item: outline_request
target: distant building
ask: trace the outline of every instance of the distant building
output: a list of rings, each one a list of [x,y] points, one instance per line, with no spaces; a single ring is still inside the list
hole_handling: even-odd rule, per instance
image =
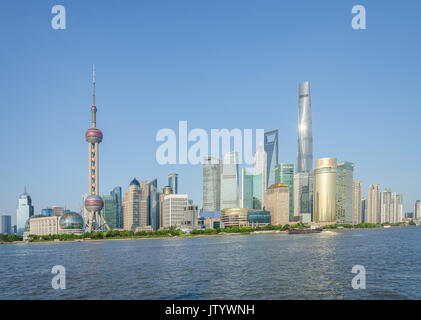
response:
[[[366,198],[362,198],[361,203],[362,218],[362,222],[367,222],[367,200]]]
[[[219,218],[208,218],[203,221],[203,225],[205,229],[217,229],[221,228],[221,222]]]
[[[355,224],[359,224],[363,222],[362,197],[362,185],[361,181],[354,180],[352,186],[352,223]]]
[[[2,215],[1,218],[1,227],[0,234],[2,234],[11,235],[12,233],[11,216],[9,215]]]
[[[267,155],[266,179],[267,181],[266,188],[275,183],[275,168],[278,163],[278,134],[279,136],[278,130],[274,130],[269,132],[265,132],[264,137],[264,149]]]
[[[275,167],[275,183],[282,183],[287,185],[289,190],[289,197],[290,205],[289,203],[290,216],[290,220],[291,222],[294,218],[294,164],[282,163]]]
[[[149,220],[150,216],[149,215],[149,186],[146,180],[139,180],[139,182],[141,189],[141,227],[145,226],[150,225]]]
[[[263,179],[262,174],[256,174],[248,173],[244,167],[242,173],[242,195],[241,199],[242,203],[241,208],[258,209],[263,209],[264,198],[264,192],[265,188]]]
[[[65,207],[58,206],[55,206],[51,207],[52,211],[52,215],[55,216],[62,216],[65,212],[66,211]]]
[[[367,221],[365,222],[374,223],[380,223],[380,185],[378,184],[371,184],[369,187],[367,198],[367,206],[366,211]]]
[[[185,218],[186,212],[185,208],[188,207],[188,195],[184,194],[168,194],[164,196],[163,205],[163,227],[165,228],[176,227],[180,227],[185,224]]]
[[[248,212],[249,210],[245,208],[227,208],[222,210],[221,215],[221,222],[224,228],[231,227],[236,227],[247,226],[248,222]]]
[[[46,217],[54,215],[53,214],[53,209],[51,208],[45,208],[41,210],[41,215]]]
[[[203,169],[203,211],[219,211],[221,203],[220,204],[221,181],[221,163],[219,159],[212,157],[208,156],[204,158]]]
[[[271,185],[266,191],[265,194],[265,209],[270,212],[272,225],[282,225],[289,224],[290,220],[289,199],[289,192],[288,185],[280,183]]]
[[[164,204],[165,196],[172,194],[173,194],[173,191],[171,187],[167,186],[162,189],[162,193],[159,196],[159,209],[160,219],[159,226],[160,224],[160,229],[164,228],[165,222],[164,224],[165,215],[164,208]]]
[[[392,206],[391,219],[391,223],[399,223],[403,221],[403,196],[402,194],[392,193]]]
[[[421,218],[421,200],[417,200],[415,203],[414,208],[413,217],[414,219]]]
[[[139,181],[134,178],[131,182],[123,197],[123,230],[129,230],[134,231],[138,227],[142,227],[146,225],[146,217],[142,217],[141,206],[142,196],[142,192]]]
[[[84,222],[81,216],[74,212],[64,213],[62,216],[37,216],[29,219],[29,230],[26,232],[31,235],[37,235],[41,236],[44,235],[67,234],[76,234],[81,235],[83,232]]]
[[[239,206],[239,172],[238,157],[238,153],[234,151],[223,155],[221,167],[221,202],[220,209],[231,208],[235,208]]]
[[[123,218],[122,199],[122,189],[120,186],[116,186],[110,193],[110,194],[116,201],[117,209],[116,224],[116,228],[123,228]],[[108,224],[108,220],[106,218],[106,220]]]
[[[178,174],[174,173],[168,175],[168,184],[171,188],[172,186],[173,192],[174,194],[178,194]]]
[[[153,230],[158,230],[160,227],[160,193],[158,189],[157,180],[158,179],[155,179],[148,183],[149,195],[149,204],[148,225],[150,225],[151,226]]]
[[[30,196],[26,191],[26,186],[24,192],[24,193],[20,195],[18,202],[17,217],[17,234],[21,235],[24,233],[25,229],[26,221],[34,215],[34,208],[32,204],[32,200]]]
[[[390,223],[393,214],[392,207],[392,194],[390,188],[386,189],[380,193],[380,223]]]
[[[248,225],[253,227],[257,226],[261,226],[270,225],[271,223],[271,214],[269,211],[263,210],[249,210],[247,215]]]
[[[103,195],[102,198],[104,202],[104,205],[102,211],[102,215],[107,223],[111,230],[115,229],[120,228],[119,223],[119,211],[120,211],[118,207],[117,198],[115,195]]]
[[[254,163],[253,174],[256,175],[261,175],[263,183],[262,188],[262,192],[263,194],[267,187],[267,153],[262,145],[260,144],[257,148],[255,153],[254,156]]]
[[[308,220],[313,221],[313,172],[299,172],[294,175],[294,194],[293,192],[294,200],[294,217],[295,219],[303,217],[303,220]]]
[[[329,223],[336,222],[336,202],[337,170],[337,162],[335,158],[322,158],[316,160],[316,166],[314,172],[314,193],[313,208],[314,222],[319,223]]]
[[[336,197],[336,221],[339,223],[344,223],[349,224],[353,223],[353,213],[352,209],[353,197],[353,178],[354,164],[350,162],[341,162],[337,164],[337,174]]]
[[[198,221],[199,217],[198,212],[198,206],[196,205],[189,205],[184,208],[184,219],[181,225],[182,228],[195,229],[197,229],[198,225]]]

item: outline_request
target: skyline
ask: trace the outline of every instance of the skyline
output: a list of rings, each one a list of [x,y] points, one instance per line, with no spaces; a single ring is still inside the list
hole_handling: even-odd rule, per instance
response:
[[[317,25],[314,32],[322,30],[329,35],[313,34],[318,40],[339,40],[332,25],[344,27],[338,32],[346,38],[338,43],[335,55],[325,48],[313,50],[309,55],[299,55],[304,44],[294,43],[293,36],[314,44],[310,36],[306,37],[304,30],[287,30],[293,34],[270,38],[267,32],[276,24],[278,32],[294,19],[285,17],[285,10],[280,11],[285,21],[274,21],[278,16],[268,8],[258,8],[259,24],[254,24],[245,31],[231,24],[228,29],[233,38],[240,36],[233,48],[225,43],[231,38],[223,36],[225,29],[208,30],[217,9],[213,9],[202,26],[211,44],[217,45],[215,51],[206,51],[211,46],[205,41],[198,41],[195,52],[189,41],[196,31],[185,29],[199,22],[199,17],[187,16],[178,27],[187,34],[181,43],[170,41],[174,48],[172,59],[160,50],[146,50],[147,60],[142,63],[136,54],[145,54],[144,48],[122,42],[118,63],[111,56],[117,51],[104,52],[99,50],[106,42],[110,48],[118,39],[97,39],[104,29],[116,36],[120,31],[128,37],[138,31],[147,17],[127,23],[135,30],[127,30],[127,25],[113,24],[114,31],[94,16],[89,16],[98,2],[89,3],[81,10],[81,4],[66,5],[69,12],[68,29],[58,33],[36,21],[42,11],[49,23],[47,6],[27,4],[35,14],[32,19],[3,27],[5,22],[11,22],[13,15],[0,20],[1,35],[27,39],[21,42],[11,41],[5,52],[8,57],[0,83],[6,89],[1,94],[0,146],[6,156],[0,171],[3,182],[0,192],[0,214],[15,216],[18,198],[26,184],[35,206],[35,212],[52,205],[64,205],[78,212],[86,189],[86,149],[81,132],[86,131],[90,100],[90,65],[97,64],[99,120],[106,139],[101,148],[101,194],[108,194],[116,185],[126,190],[133,177],[150,181],[156,177],[160,188],[166,184],[168,174],[178,172],[180,193],[187,193],[201,207],[201,189],[194,186],[201,183],[202,166],[180,165],[158,166],[154,155],[159,143],[155,142],[155,132],[164,127],[176,129],[180,120],[187,120],[193,128],[263,128],[267,131],[279,129],[279,162],[296,164],[297,86],[299,82],[311,81],[314,158],[331,157],[355,163],[355,180],[362,180],[364,197],[370,184],[380,184],[381,191],[388,187],[404,195],[404,211],[411,211],[416,200],[421,196],[416,190],[420,174],[416,170],[420,154],[415,147],[421,135],[416,130],[419,100],[416,96],[418,80],[416,70],[420,63],[416,56],[420,45],[399,38],[416,38],[417,31],[407,28],[418,5],[401,5],[409,19],[390,31],[379,13],[391,8],[384,4],[377,6],[363,1],[369,14],[367,31],[354,31],[350,27],[352,5],[332,4],[330,12],[342,12],[344,21],[333,15],[331,20]],[[246,16],[238,22],[244,29],[253,13],[247,2],[242,12]],[[46,43],[45,47],[31,53],[31,35]],[[88,39],[92,39],[94,51],[81,54],[81,50]],[[374,41],[378,35],[386,35],[393,40],[388,44]],[[283,4],[293,16],[298,13],[294,4]],[[276,45],[285,36],[292,48]],[[396,124],[395,109],[401,112],[403,124]],[[197,110],[200,106],[207,111],[205,122]],[[413,45],[412,49],[393,49],[397,42],[406,47]],[[362,44],[368,53],[349,49]],[[72,10],[80,15],[74,17],[82,26],[72,23]],[[229,23],[229,14],[222,12],[223,23]],[[407,60],[399,63],[388,61],[397,57]],[[235,12],[233,4],[225,4],[230,13]],[[129,55],[123,49],[132,46],[135,50]],[[211,6],[194,4],[192,10]],[[161,26],[158,35],[170,30]],[[66,50],[55,56],[59,48],[64,46]],[[227,106],[238,112],[226,113]],[[150,35],[141,34],[152,44]],[[33,31],[26,28],[35,21]],[[362,59],[349,58],[357,53]],[[151,3],[148,8],[158,15]],[[265,23],[263,16],[273,18]],[[271,8],[280,6],[270,1]],[[408,79],[395,78],[407,74]],[[153,52],[160,56],[153,61]],[[283,71],[290,64],[287,76]],[[309,4],[319,14],[317,6]],[[279,117],[267,117],[275,112]],[[288,61],[295,52],[293,63]],[[254,34],[250,28],[258,26]],[[321,51],[327,56],[321,60]],[[356,130],[360,135],[351,137]],[[162,61],[165,65],[156,69]],[[385,29],[380,30],[376,22]],[[75,43],[75,49],[68,46]],[[162,42],[160,48],[167,48]]]

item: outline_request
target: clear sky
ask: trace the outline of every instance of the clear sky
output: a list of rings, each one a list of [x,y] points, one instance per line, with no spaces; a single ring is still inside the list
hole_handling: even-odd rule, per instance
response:
[[[104,140],[100,147],[100,193],[107,194],[117,184],[125,190],[133,177],[149,180],[158,178],[159,187],[166,185],[168,173],[179,172],[179,193],[187,193],[199,205],[202,201],[202,167],[189,165],[158,165],[154,153],[160,144],[154,140],[160,128],[177,128],[179,120],[187,120],[190,128],[229,128],[280,129],[279,161],[295,163],[297,144],[297,90],[299,81],[311,81],[313,119],[314,159],[329,156],[355,163],[355,178],[362,180],[365,195],[369,184],[377,183],[404,195],[404,211],[412,211],[414,201],[421,198],[420,131],[421,1],[308,0],[304,1],[255,0],[79,1],[7,1],[0,3],[0,214],[15,215],[18,197],[26,184],[37,213],[45,206],[66,205],[69,209],[79,211],[88,188],[88,148],[83,135],[90,125],[91,81],[91,65],[96,64],[98,126],[104,133]],[[363,3],[367,10],[367,29],[356,31],[351,28],[352,6]],[[65,5],[67,13],[67,30],[53,30],[51,8],[57,4]]]

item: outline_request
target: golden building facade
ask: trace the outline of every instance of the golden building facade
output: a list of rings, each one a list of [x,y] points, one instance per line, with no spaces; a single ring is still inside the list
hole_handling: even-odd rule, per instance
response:
[[[336,194],[337,172],[337,160],[334,158],[322,158],[316,160],[316,166],[314,172],[314,185],[313,212],[314,222],[319,223],[327,223],[336,221]]]

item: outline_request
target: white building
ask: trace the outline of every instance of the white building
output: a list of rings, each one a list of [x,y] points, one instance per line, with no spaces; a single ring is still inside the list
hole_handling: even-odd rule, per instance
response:
[[[223,155],[221,166],[221,194],[220,198],[221,202],[220,209],[231,208],[239,208],[239,172],[238,157],[238,153],[234,151]]]
[[[188,194],[169,194],[164,196],[163,205],[163,228],[178,227],[182,226],[184,224],[186,211],[185,208],[189,206],[188,199]]]

